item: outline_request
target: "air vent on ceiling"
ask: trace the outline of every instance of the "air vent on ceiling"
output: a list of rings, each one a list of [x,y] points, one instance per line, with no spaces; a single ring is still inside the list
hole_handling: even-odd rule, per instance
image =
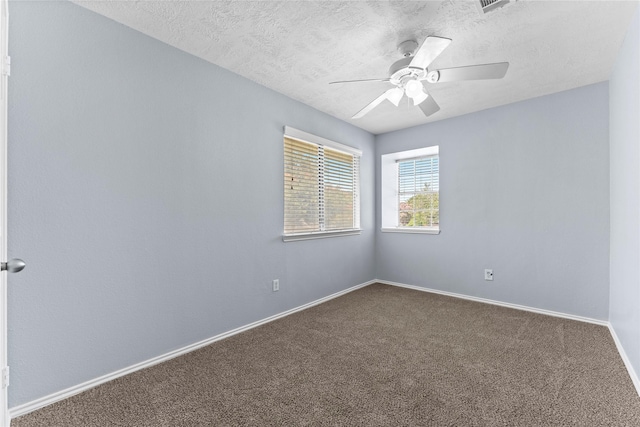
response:
[[[483,13],[487,13],[491,11],[501,7],[509,3],[511,1],[509,0],[479,0],[480,6],[481,9]]]

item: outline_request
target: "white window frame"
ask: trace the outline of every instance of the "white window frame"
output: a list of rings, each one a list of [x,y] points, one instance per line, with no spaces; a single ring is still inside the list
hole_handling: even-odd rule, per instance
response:
[[[344,236],[361,234],[360,223],[360,176],[359,160],[362,155],[362,151],[356,148],[323,138],[285,125],[284,130],[284,137],[293,139],[313,144],[319,146],[321,151],[326,147],[335,150],[343,152],[354,156],[357,164],[357,173],[354,174],[354,184],[355,188],[354,201],[354,228],[343,230],[318,231],[298,233],[283,233],[282,238],[284,242]],[[321,216],[323,215],[323,203],[321,200],[320,204]]]
[[[398,178],[398,163],[402,161],[433,156],[439,156],[439,146],[431,146],[422,148],[392,153],[386,154],[381,156],[381,232],[389,232],[419,234],[439,234],[441,230],[439,226],[437,228],[431,227],[403,227],[399,225]]]

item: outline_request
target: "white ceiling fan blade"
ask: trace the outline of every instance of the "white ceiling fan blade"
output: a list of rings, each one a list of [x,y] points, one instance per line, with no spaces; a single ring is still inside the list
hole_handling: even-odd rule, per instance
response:
[[[448,46],[451,42],[451,39],[433,36],[428,36],[415,54],[409,65],[411,67],[415,67],[424,69],[428,67],[434,59],[442,53]]]
[[[382,102],[386,99],[388,99],[395,104],[395,100],[397,96],[397,91],[399,88],[395,87],[386,91],[354,115],[351,119],[357,119],[362,117],[372,110]],[[401,93],[403,91],[400,88]],[[399,98],[398,101],[399,104]]]
[[[423,102],[419,104],[419,108],[421,109],[425,116],[429,116],[435,113],[440,110],[439,106],[435,101],[432,96],[428,96]]]
[[[382,94],[355,114],[352,118],[353,119],[357,119],[362,117],[372,110],[387,98],[387,92],[394,89],[391,89]]]
[[[504,77],[509,66],[508,62],[486,64],[452,68],[438,70],[439,76],[436,82],[448,82],[469,80],[499,79]]]
[[[337,81],[329,82],[329,84],[336,84],[347,83],[366,82],[388,82],[390,78],[386,78],[382,79],[367,79],[353,80],[341,81]]]

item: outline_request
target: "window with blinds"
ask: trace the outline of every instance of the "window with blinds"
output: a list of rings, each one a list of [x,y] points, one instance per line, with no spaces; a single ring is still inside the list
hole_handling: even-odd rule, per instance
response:
[[[284,148],[285,169],[284,178],[284,201],[285,205],[284,216],[284,228],[285,234],[312,232],[320,229],[321,208],[320,203],[321,198],[320,179],[320,147],[312,144],[285,137]]]
[[[354,207],[357,201],[356,194],[357,173],[358,169],[358,157],[328,148],[324,148],[324,171],[323,175],[324,213],[324,230],[343,230],[356,228],[356,211]]]
[[[318,144],[284,135],[284,236],[301,234],[324,233],[359,229],[359,155],[351,153],[322,144]]]
[[[401,160],[397,161],[398,171],[398,227],[416,227],[435,228],[439,227],[439,159],[437,155],[420,158]]]

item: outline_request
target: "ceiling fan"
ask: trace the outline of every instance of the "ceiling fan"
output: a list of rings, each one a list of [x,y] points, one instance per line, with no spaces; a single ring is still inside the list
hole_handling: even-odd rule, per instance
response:
[[[419,107],[425,115],[429,116],[440,110],[439,106],[424,88],[423,80],[429,83],[448,82],[470,80],[497,79],[504,77],[509,66],[508,62],[475,65],[435,70],[428,70],[428,66],[451,44],[451,39],[434,36],[428,36],[419,48],[416,40],[408,40],[401,43],[397,48],[404,57],[393,63],[389,70],[389,77],[382,79],[371,79],[329,82],[330,84],[379,81],[388,82],[394,85],[355,114],[352,118],[357,119],[362,117],[387,99],[397,107],[405,94],[412,100],[414,105]]]

